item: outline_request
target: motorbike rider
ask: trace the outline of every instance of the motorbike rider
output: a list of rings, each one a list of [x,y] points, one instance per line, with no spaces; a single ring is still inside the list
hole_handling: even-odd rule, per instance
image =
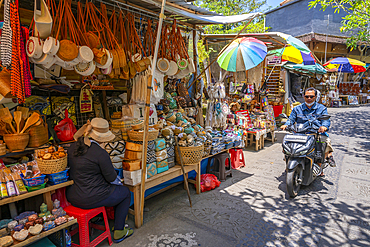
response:
[[[292,125],[295,123],[305,123],[311,115],[327,115],[327,108],[323,105],[316,102],[317,92],[315,88],[311,87],[305,90],[304,94],[305,104],[302,104],[295,107],[293,109],[286,124],[281,126],[281,129],[286,130],[287,126]],[[318,132],[321,133],[321,141],[326,143],[325,157],[327,160],[330,166],[335,167],[336,165],[332,154],[334,150],[333,150],[329,136],[326,132],[330,126],[330,120],[320,120],[321,127],[320,125]],[[322,172],[320,176],[325,176]]]

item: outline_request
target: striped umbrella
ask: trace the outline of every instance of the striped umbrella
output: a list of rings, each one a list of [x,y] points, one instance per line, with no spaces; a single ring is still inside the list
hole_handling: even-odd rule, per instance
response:
[[[255,38],[247,37],[239,38],[233,41],[228,48],[223,51],[217,60],[217,61],[221,68],[227,71],[232,71],[232,72],[249,70],[259,64],[263,61],[267,54],[267,48],[265,44],[261,41]]]

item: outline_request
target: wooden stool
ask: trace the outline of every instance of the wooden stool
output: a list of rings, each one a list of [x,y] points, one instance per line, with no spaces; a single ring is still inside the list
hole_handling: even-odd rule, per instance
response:
[[[81,209],[73,206],[69,206],[64,209],[68,216],[72,216],[76,218],[79,226],[79,228],[72,231],[71,236],[79,232],[79,245],[72,243],[72,246],[79,247],[79,246],[84,247],[90,246],[92,247],[96,246],[100,243],[106,238],[108,238],[109,245],[113,244],[111,234],[109,227],[108,220],[106,212],[105,207],[101,207],[93,209]],[[105,231],[90,243],[89,226],[103,231]],[[101,212],[104,218],[105,226],[102,226],[90,223],[89,222],[91,219],[100,214]]]
[[[254,144],[255,144],[255,150],[258,151],[260,149],[264,148],[264,135],[260,135],[260,136],[259,140],[256,140],[256,137],[257,133],[249,132],[247,133],[246,146],[248,146]]]

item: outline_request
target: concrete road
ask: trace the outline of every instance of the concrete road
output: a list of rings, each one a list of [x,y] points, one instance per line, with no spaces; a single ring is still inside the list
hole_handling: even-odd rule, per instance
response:
[[[370,106],[354,108],[329,109],[329,113],[333,116],[330,134],[335,151],[336,168],[328,167],[325,171],[326,176],[315,180],[313,184],[303,188],[295,199],[290,199],[286,193],[285,174],[285,166],[280,143],[273,144],[266,143],[266,147],[258,152],[248,149],[244,152],[247,165],[243,169],[233,171],[233,177],[224,182],[215,190],[197,195],[191,184],[193,207],[190,208],[185,190],[180,186],[148,200],[145,205],[148,211],[144,213],[144,226],[139,229],[134,229],[134,235],[116,246],[161,247],[187,247],[194,246],[217,247],[242,246],[370,246]],[[133,218],[130,214],[128,224],[133,227]],[[108,246],[107,241],[102,246]]]

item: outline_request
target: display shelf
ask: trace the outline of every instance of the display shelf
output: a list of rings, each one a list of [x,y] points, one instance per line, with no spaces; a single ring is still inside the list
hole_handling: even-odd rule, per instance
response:
[[[73,180],[71,180],[57,185],[55,185],[46,187],[46,188],[31,192],[28,192],[24,194],[7,198],[3,199],[0,200],[0,206],[8,204],[14,202],[29,198],[35,196],[47,193],[55,190],[61,188],[72,185],[74,183]]]
[[[31,153],[35,150],[39,149],[46,148],[49,146],[47,145],[42,145],[42,146],[35,148],[27,148],[23,151],[15,152],[10,152],[4,155],[0,156],[0,160],[2,158],[14,156],[21,155],[23,155]]]
[[[21,242],[14,240],[13,246],[12,244],[11,247],[19,247],[28,245],[50,235],[66,228],[77,223],[77,219],[75,219],[61,225],[54,228],[50,230],[43,232],[38,235],[29,237],[25,240]]]

